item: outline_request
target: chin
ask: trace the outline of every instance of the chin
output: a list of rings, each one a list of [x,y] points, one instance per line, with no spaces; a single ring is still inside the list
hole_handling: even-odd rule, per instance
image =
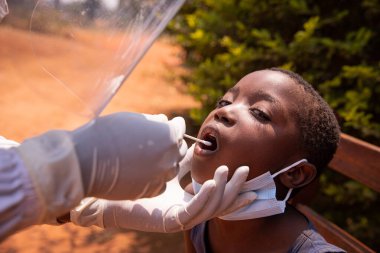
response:
[[[197,157],[194,155],[192,163],[191,174],[192,178],[197,182],[202,184],[206,181],[213,178],[215,170],[221,165],[217,164],[214,159],[206,159],[203,157]]]

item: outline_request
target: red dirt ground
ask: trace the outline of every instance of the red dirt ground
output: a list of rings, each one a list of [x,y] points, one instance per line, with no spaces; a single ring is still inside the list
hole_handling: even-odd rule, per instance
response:
[[[34,56],[30,48],[30,36],[24,31],[2,26],[0,32],[0,135],[13,140],[19,141],[51,129],[73,129],[86,122],[87,118],[76,113],[72,110],[61,106],[46,95],[41,95],[37,90],[52,81],[41,71],[36,69]],[[167,38],[162,37],[154,44],[110,103],[106,108],[103,114],[119,111],[131,111],[147,113],[164,113],[168,115],[180,115],[185,111],[198,105],[191,97],[185,93],[186,89],[178,78],[178,73],[182,71],[181,66],[181,50]],[[144,233],[132,231],[105,231],[95,228],[81,228],[70,224],[58,227],[45,225],[32,227],[13,236],[0,244],[0,252],[93,252],[182,252],[183,247],[181,234],[167,234]],[[76,75],[78,71],[92,71],[80,69],[71,69],[65,54],[56,55],[50,46],[64,46],[59,38],[45,40],[42,36],[39,41],[44,43],[36,45],[36,50],[42,53],[43,57],[53,57],[57,67],[67,69],[67,75]]]

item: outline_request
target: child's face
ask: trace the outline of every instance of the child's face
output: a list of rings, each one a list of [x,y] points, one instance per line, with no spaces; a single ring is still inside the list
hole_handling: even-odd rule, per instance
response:
[[[244,77],[229,91],[225,94],[216,107],[204,121],[198,134],[198,138],[211,141],[217,144],[216,150],[211,151],[202,144],[195,145],[192,169],[192,177],[200,183],[212,178],[216,168],[221,165],[227,165],[230,170],[230,176],[239,166],[246,165],[250,167],[249,179],[258,176],[268,171],[274,172],[304,157],[300,147],[300,134],[294,120],[301,94],[301,89],[286,75],[280,72],[265,70],[254,72]]]

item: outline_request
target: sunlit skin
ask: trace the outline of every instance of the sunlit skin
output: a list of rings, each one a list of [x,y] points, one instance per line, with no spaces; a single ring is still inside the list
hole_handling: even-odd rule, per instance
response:
[[[244,77],[230,90],[221,98],[216,107],[207,117],[201,127],[197,137],[205,140],[209,134],[216,138],[217,146],[216,151],[205,150],[201,145],[196,144],[194,152],[191,174],[192,178],[200,183],[212,178],[216,168],[221,165],[228,165],[230,177],[239,166],[246,165],[250,168],[248,179],[256,177],[268,171],[273,173],[299,160],[306,158],[300,144],[300,133],[295,121],[295,113],[301,105],[296,102],[301,100],[302,90],[291,78],[280,72],[268,70],[262,70],[251,73]],[[304,217],[291,208],[287,208],[284,214],[255,219],[238,221],[227,221],[216,218],[208,221],[207,242],[213,253],[244,252],[287,252],[300,233],[307,227],[307,222]],[[310,182],[315,177],[315,167],[308,163],[296,167],[276,177],[277,197],[282,200],[289,188],[297,188]],[[185,236],[186,240],[186,252],[195,252],[187,232]]]
[[[195,149],[192,169],[191,173],[193,178],[200,183],[212,178],[215,169],[221,165],[226,165],[231,169],[230,174],[239,166],[246,165],[250,167],[249,179],[258,176],[268,171],[274,172],[298,160],[304,158],[299,146],[299,133],[294,120],[294,112],[298,106],[296,102],[300,96],[299,87],[292,80],[282,73],[266,70],[251,73],[243,78],[229,91],[219,101],[215,110],[210,113],[202,125],[198,134],[198,138],[204,138],[204,133],[210,128],[217,137],[218,147],[217,151],[211,154],[203,155],[198,144]]]

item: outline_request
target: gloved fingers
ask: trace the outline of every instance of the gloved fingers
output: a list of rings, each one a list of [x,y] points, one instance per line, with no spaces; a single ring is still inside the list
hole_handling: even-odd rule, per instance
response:
[[[193,226],[202,222],[206,220],[208,220],[216,216],[218,208],[223,199],[224,192],[227,181],[228,171],[228,167],[224,165],[219,167],[218,167],[214,174],[214,180],[216,185],[215,189],[211,195],[210,194],[209,200],[205,205],[199,214],[192,220],[190,225]]]
[[[186,171],[181,171],[181,160],[180,162],[175,164],[177,165],[167,170],[168,171],[164,174],[163,179],[165,182],[170,180],[177,176],[177,174],[180,181],[184,175],[190,170],[190,166],[189,165],[187,169],[186,167]],[[180,159],[186,155],[188,149],[186,141],[183,140],[181,145],[179,149],[179,153]],[[191,161],[187,162],[190,163]]]
[[[220,205],[219,210],[222,212],[231,205],[238,195],[241,190],[242,187],[247,178],[249,171],[249,167],[247,166],[242,166],[238,168],[237,168],[229,182],[226,185],[222,202],[221,207]]]
[[[179,225],[186,227],[189,223],[193,223],[192,220],[194,220],[197,216],[199,214],[210,199],[214,192],[216,187],[216,184],[214,180],[207,180],[203,185],[198,194],[196,194],[186,206],[183,206],[175,211],[179,212],[176,215],[178,218]]]
[[[219,216],[223,216],[235,211],[248,205],[252,203],[257,198],[257,194],[254,192],[245,192],[236,197],[236,198],[230,206],[223,210],[222,211],[222,212],[217,215]]]
[[[173,128],[174,132],[174,136],[179,145],[182,142],[186,129],[185,121],[183,117],[176,117],[169,121],[169,125]]]
[[[168,122],[168,117],[164,114],[154,114],[156,115],[148,114],[142,114],[144,115],[146,119],[153,121],[160,122]]]
[[[179,152],[181,159],[186,155],[188,148],[188,146],[185,140],[182,139],[180,142]]]
[[[103,228],[103,217],[104,203],[102,203],[106,200],[102,200],[92,197],[88,198],[86,198],[81,201],[80,205],[70,211],[70,220],[75,224],[81,226],[86,226],[96,225]]]
[[[176,117],[169,121],[169,125],[170,125],[172,131],[171,132],[173,140],[177,143],[177,145],[179,153],[179,157],[178,161],[182,159],[186,154],[187,148],[187,144],[184,140],[183,138],[186,130],[185,120],[181,117]]]
[[[209,203],[205,209],[204,210],[205,213],[212,212],[216,210],[222,200],[225,189],[226,183],[227,183],[228,171],[228,167],[224,165],[218,167],[215,172],[214,174],[214,178],[216,186],[215,190],[211,197],[212,197]]]
[[[193,144],[187,151],[184,158],[180,161],[179,166],[179,170],[178,175],[179,181],[181,180],[184,175],[185,175],[190,171],[191,167],[194,150],[195,144]]]

